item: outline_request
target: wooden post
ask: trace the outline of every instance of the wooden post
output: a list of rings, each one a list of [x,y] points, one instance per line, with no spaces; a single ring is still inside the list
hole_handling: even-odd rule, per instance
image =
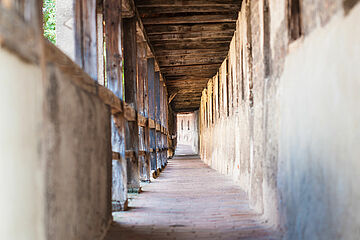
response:
[[[75,24],[76,28],[75,37],[75,62],[87,73],[97,82],[97,47],[96,24],[96,0],[75,0]]]
[[[138,113],[143,120],[139,119],[138,123],[139,127],[139,151],[140,173],[140,180],[143,182],[150,182],[150,158],[148,153],[149,149],[149,131],[148,124],[144,121],[147,117],[148,102],[145,101],[148,100],[147,93],[148,95],[147,80],[147,70],[146,47],[146,42],[139,42],[138,45],[138,52],[137,50],[138,60],[137,64],[138,68],[138,80],[137,84],[138,92]]]
[[[123,18],[124,38],[124,65],[125,73],[124,71],[125,81],[125,100],[127,104],[128,104],[136,110],[137,110],[137,53],[136,30],[136,18]],[[135,192],[139,193],[141,191],[140,186],[139,157],[138,159],[139,142],[138,131],[138,127],[137,116],[135,121],[128,121],[126,129],[126,142],[127,164],[128,186],[128,192]]]
[[[159,127],[160,123],[161,125],[160,118],[161,114],[160,95],[160,72],[155,72],[155,101],[156,117],[155,115],[156,123],[156,149],[157,169],[157,174],[159,174],[161,170],[162,166],[160,150],[161,148],[161,133]]]
[[[155,104],[155,63],[154,58],[149,58],[148,61],[148,90],[149,112],[149,126],[150,148],[150,159],[151,171],[153,176],[156,177],[157,164],[156,155],[156,136],[155,111],[156,113]]]
[[[163,83],[164,82],[160,81],[160,86],[159,84],[160,90],[159,88],[160,97],[159,95],[160,99],[159,105],[160,107],[160,115],[159,119],[160,125],[160,136],[159,151],[161,166],[161,168],[162,170],[165,166],[165,161],[163,155],[164,147],[163,131]]]
[[[124,99],[124,87],[122,81],[122,40],[121,35],[122,26],[121,9],[122,5],[121,0],[106,0],[104,3],[104,10],[106,55],[106,74],[107,86],[116,96],[122,100]],[[112,181],[112,190],[113,210],[127,210],[127,165],[125,157],[125,120],[123,112],[119,113],[114,113],[112,123],[112,151],[118,153],[118,158],[113,158],[112,165],[113,176]]]

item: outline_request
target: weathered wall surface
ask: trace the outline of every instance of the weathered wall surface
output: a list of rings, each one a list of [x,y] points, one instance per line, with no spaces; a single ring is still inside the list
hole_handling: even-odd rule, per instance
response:
[[[360,166],[360,151],[359,147],[360,133],[360,112],[359,108],[360,98],[360,72],[358,67],[360,60],[360,29],[353,26],[360,21],[360,4],[345,19],[342,13],[336,14],[324,28],[315,30],[306,37],[302,43],[289,51],[279,86],[280,103],[279,154],[278,185],[284,224],[288,230],[287,239],[358,239],[360,235],[360,216],[356,213],[360,212],[360,191],[358,187]]]
[[[23,62],[15,55],[0,48],[0,70],[1,74],[0,105],[0,161],[2,165],[0,172],[0,185],[3,193],[0,199],[1,222],[0,231],[0,239],[99,239],[108,227],[111,220],[111,161],[112,157],[111,142],[110,109],[100,99],[76,86],[71,79],[73,75],[66,75],[53,65],[49,63],[43,70],[38,66]]]
[[[46,200],[44,194],[45,190],[43,165],[44,167],[44,159],[41,153],[41,146],[43,119],[42,120],[43,112],[42,104],[44,99],[43,88],[41,78],[41,70],[37,66],[25,63],[14,55],[1,48],[0,49],[0,69],[1,75],[0,80],[1,84],[0,91],[0,165],[0,187],[1,191],[0,204],[0,239],[20,239],[39,240],[46,239],[45,235],[44,216]]]
[[[73,84],[71,77],[48,63],[46,70],[47,74],[46,107],[46,131],[47,141],[46,150],[47,164],[46,169],[47,207],[46,218],[48,239],[99,239],[106,229],[111,219],[111,167],[112,161],[111,140],[110,109],[99,99]]]
[[[356,214],[358,210],[360,191],[354,186],[359,180],[356,173],[360,171],[358,143],[360,139],[358,102],[360,101],[358,92],[360,71],[356,66],[360,61],[360,31],[354,27],[360,20],[360,5],[353,1],[301,1],[301,15],[302,37],[290,43],[288,32],[286,1],[265,0],[243,1],[235,34],[228,58],[223,64],[229,64],[228,70],[219,69],[219,75],[210,80],[214,83],[203,91],[200,115],[200,153],[205,162],[222,173],[233,177],[249,195],[251,206],[273,225],[280,227],[285,231],[285,239],[357,239],[360,234],[360,218]],[[229,82],[236,81],[229,89],[229,97],[224,95],[222,89],[226,88],[222,82],[226,80],[225,73]],[[214,103],[213,109],[221,108],[219,117],[217,112],[213,113],[214,121],[209,117],[208,109]],[[234,98],[228,115],[225,110],[227,97]]]

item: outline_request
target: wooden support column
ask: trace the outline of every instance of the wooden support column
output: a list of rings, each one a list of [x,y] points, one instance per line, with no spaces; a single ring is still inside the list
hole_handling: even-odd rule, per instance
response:
[[[121,35],[122,28],[121,7],[122,5],[121,0],[104,0],[104,10],[106,55],[106,73],[107,86],[119,99],[124,100],[124,88],[122,80],[122,40]],[[113,112],[112,122],[111,120],[112,128],[112,150],[114,153],[112,164],[112,192],[113,210],[126,210],[128,201],[127,192],[127,164],[125,156],[125,125],[126,123],[123,112]]]
[[[166,119],[167,113],[167,103],[166,105],[167,99],[166,86],[167,85],[163,84],[163,99],[162,103],[163,115],[163,129],[162,133],[163,139],[163,156],[164,166],[168,165],[167,164],[167,127],[167,117]]]
[[[149,58],[148,61],[148,90],[149,112],[149,127],[150,149],[150,160],[151,170],[153,177],[157,177],[157,171],[156,173],[157,168],[156,151],[156,130],[155,117],[156,113],[155,104],[155,63],[154,58]]]
[[[163,130],[163,83],[164,82],[160,81],[160,86],[159,84],[160,90],[159,88],[160,98],[160,116],[159,120],[160,124],[160,136],[159,151],[161,164],[161,168],[162,170],[165,166],[165,162],[163,154],[164,148]]]
[[[75,62],[87,73],[96,81],[98,76],[97,71],[97,51],[96,18],[96,0],[76,0],[75,3],[75,24],[76,28],[75,37]]]
[[[149,144],[149,129],[147,121],[148,99],[147,69],[146,48],[146,42],[139,42],[138,44],[137,53],[138,59],[137,63],[138,69],[137,87],[138,91],[138,112],[139,116],[138,120],[139,130],[139,152],[140,174],[140,180],[143,182],[150,182],[150,167]]]
[[[159,174],[162,168],[161,153],[161,130],[160,123],[161,125],[160,119],[161,113],[160,94],[160,72],[155,72],[155,96],[156,116],[156,149],[157,169],[157,173]]]
[[[123,18],[124,40],[124,65],[125,73],[124,71],[125,81],[125,102],[137,111],[137,53],[136,30],[136,18]],[[126,141],[127,165],[128,187],[128,192],[140,192],[140,174],[138,152],[139,154],[139,145],[138,128],[137,115],[134,121],[128,121],[126,128]]]

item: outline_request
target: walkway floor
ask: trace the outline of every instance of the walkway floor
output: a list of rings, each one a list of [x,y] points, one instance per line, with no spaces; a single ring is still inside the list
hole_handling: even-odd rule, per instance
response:
[[[261,239],[266,240],[281,238],[260,220],[258,215],[249,209],[245,193],[230,180],[208,167],[197,157],[178,157],[169,161],[168,167],[162,172],[161,176],[150,184],[144,185],[142,193],[133,197],[130,203],[130,210],[126,212],[115,213],[113,225],[106,239],[110,240],[165,239],[184,239],[188,240],[197,239]]]

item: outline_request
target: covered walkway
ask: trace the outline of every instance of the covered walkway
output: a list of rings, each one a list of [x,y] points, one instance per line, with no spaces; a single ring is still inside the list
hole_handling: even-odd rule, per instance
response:
[[[27,0],[0,0],[0,240],[123,240],[176,239],[349,240],[360,240],[360,93],[360,0]]]
[[[105,240],[140,239],[230,239],[262,239],[267,240],[280,239],[279,234],[274,232],[261,220],[260,215],[250,210],[246,194],[230,179],[220,174],[206,165],[197,156],[181,156],[170,160],[167,168],[163,171],[162,175],[151,183],[143,186],[143,192],[138,195],[133,195],[129,205],[129,211],[116,213],[109,234]]]

